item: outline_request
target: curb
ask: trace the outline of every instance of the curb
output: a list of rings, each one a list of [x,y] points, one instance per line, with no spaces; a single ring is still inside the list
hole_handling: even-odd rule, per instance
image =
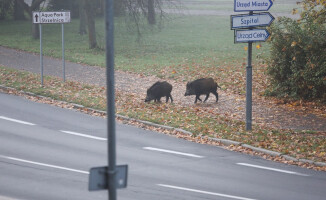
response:
[[[281,156],[282,154],[278,152],[273,151],[261,148],[252,146],[250,145],[244,144],[240,145],[246,148],[248,148],[254,151],[266,154],[273,156]]]
[[[252,146],[247,144],[243,144],[240,142],[224,139],[208,137],[206,135],[205,139],[209,139],[209,140],[218,142],[226,146],[234,145],[235,146],[241,146],[245,148],[251,149],[253,151],[266,154],[274,157],[278,156],[288,161],[302,162],[303,163],[313,164],[320,167],[325,167],[326,163],[324,162],[315,162],[311,160],[305,159],[298,159],[285,154],[284,154],[274,151]],[[169,126],[157,124],[147,121],[140,120],[133,118],[132,118],[118,114],[116,114],[116,118],[119,119],[127,121],[132,121],[144,124],[146,125],[171,131],[176,131],[189,136],[193,135],[194,134],[190,132],[179,128],[176,128]],[[72,105],[74,109],[86,109],[90,111],[90,112],[97,113],[102,115],[106,115],[106,111],[97,110],[92,108],[88,108],[82,105],[56,100],[57,101],[63,103]],[[34,94],[34,93],[22,91],[18,91],[17,89],[0,85],[0,89],[6,90],[7,91],[12,90],[17,91],[25,95],[42,98],[50,98],[43,96]],[[205,137],[199,136],[203,139]]]
[[[242,143],[239,142],[226,139],[222,139],[209,137],[208,138],[214,141],[220,142],[221,143],[227,146],[233,145],[236,146],[243,146]]]

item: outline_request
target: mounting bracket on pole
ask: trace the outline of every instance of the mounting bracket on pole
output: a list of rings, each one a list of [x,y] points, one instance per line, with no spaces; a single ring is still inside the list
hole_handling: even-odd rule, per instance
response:
[[[115,173],[116,180],[115,181],[117,190],[118,189],[127,187],[127,183],[128,165],[119,165],[117,166],[116,167],[116,171],[112,172],[108,171],[108,167],[107,166],[101,167],[95,167],[90,169],[89,184],[89,191],[104,190],[110,190],[108,181],[110,179],[108,178],[109,174],[107,173]]]

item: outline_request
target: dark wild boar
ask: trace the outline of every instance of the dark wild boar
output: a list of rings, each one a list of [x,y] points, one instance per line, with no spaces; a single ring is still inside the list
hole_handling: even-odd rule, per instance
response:
[[[206,94],[206,97],[204,101],[205,103],[208,98],[210,93],[213,93],[216,97],[216,102],[218,102],[218,98],[217,87],[219,87],[220,88],[216,82],[211,78],[201,78],[187,83],[185,96],[196,95],[196,98],[194,103],[197,103],[197,100],[202,101],[200,98],[200,95]]]
[[[161,102],[160,99],[165,96],[166,97],[166,101],[167,103],[170,97],[172,103],[173,101],[171,94],[172,89],[172,85],[165,81],[164,82],[160,82],[158,81],[150,87],[147,91],[147,95],[145,101],[145,102],[149,102],[152,100],[154,100],[154,102]]]

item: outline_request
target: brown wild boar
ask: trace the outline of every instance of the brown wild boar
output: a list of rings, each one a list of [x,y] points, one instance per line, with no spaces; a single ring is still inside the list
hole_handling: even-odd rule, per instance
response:
[[[160,82],[158,81],[152,85],[147,91],[147,95],[145,101],[145,102],[149,102],[152,100],[154,100],[154,102],[161,102],[160,99],[165,96],[166,97],[166,101],[167,103],[170,97],[172,103],[173,101],[171,94],[172,89],[172,85],[165,81],[164,82]]]
[[[200,95],[206,94],[206,98],[205,98],[204,102],[206,102],[208,98],[210,93],[213,93],[216,97],[216,102],[218,102],[218,95],[217,90],[218,86],[220,88],[216,82],[211,78],[200,78],[202,79],[198,79],[191,82],[188,82],[186,88],[185,96],[196,95],[195,102],[193,103],[197,103],[197,100],[202,101],[200,98]]]

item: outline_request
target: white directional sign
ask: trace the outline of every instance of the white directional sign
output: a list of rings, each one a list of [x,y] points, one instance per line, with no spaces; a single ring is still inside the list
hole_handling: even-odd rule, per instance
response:
[[[231,15],[231,29],[235,29],[246,28],[262,26],[270,26],[270,25],[273,21],[275,18],[268,12],[264,12],[262,13],[255,14],[251,15]]]
[[[274,3],[270,0],[234,0],[234,11],[237,12],[254,11],[268,11],[273,4]]]
[[[64,23],[70,23],[71,18],[70,17],[70,11],[66,11],[62,12],[33,12],[33,23],[40,24],[47,24]]]
[[[255,29],[251,30],[235,30],[235,43],[239,43],[254,42],[263,42],[267,40],[270,35],[270,33],[265,29]]]

